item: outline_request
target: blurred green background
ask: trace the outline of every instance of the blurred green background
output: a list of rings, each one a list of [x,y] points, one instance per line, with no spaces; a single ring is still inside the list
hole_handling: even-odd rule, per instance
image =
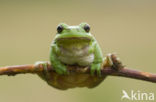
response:
[[[88,22],[91,26],[91,31],[98,41],[103,51],[104,56],[108,53],[116,52],[125,65],[131,68],[144,71],[156,73],[156,0],[65,0],[48,0],[50,1],[42,0],[0,0],[0,66],[14,65],[31,64],[35,63],[37,61],[45,61],[49,60],[49,52],[50,44],[56,33],[56,28],[59,23],[64,22],[70,25],[77,25],[83,22]],[[42,80],[36,75],[27,74],[23,74],[12,77],[4,76],[0,76],[0,102],[96,102],[117,102],[121,101],[122,90],[124,89],[128,92],[131,90],[145,92],[149,93],[152,92],[156,94],[156,84],[151,83],[132,79],[116,77],[109,77],[101,84],[97,87],[93,89],[81,88],[70,89],[66,91],[61,91],[56,89],[49,86]]]

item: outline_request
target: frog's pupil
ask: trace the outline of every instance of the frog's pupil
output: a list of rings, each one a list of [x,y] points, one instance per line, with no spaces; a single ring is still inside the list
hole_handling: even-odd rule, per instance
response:
[[[88,32],[90,31],[90,29],[89,25],[85,25],[84,28],[85,31]]]
[[[57,32],[60,33],[63,31],[63,27],[61,25],[57,27]]]

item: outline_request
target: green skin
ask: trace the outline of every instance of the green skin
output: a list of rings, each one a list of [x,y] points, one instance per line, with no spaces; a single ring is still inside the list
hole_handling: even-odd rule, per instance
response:
[[[110,66],[112,65],[109,55],[107,58],[103,59],[102,51],[101,50],[98,43],[91,33],[87,31],[85,31],[84,26],[89,24],[85,23],[81,23],[80,25],[76,26],[69,26],[66,24],[62,23],[58,26],[62,26],[63,28],[63,30],[59,33],[57,33],[51,45],[50,57],[50,61],[54,69],[57,73],[61,75],[63,74],[65,75],[70,74],[67,69],[65,64],[70,65],[87,66],[91,66],[91,75],[95,75],[101,76],[101,72],[100,69],[102,68],[103,62],[108,63],[106,64]]]
[[[50,56],[50,62],[52,66],[55,71],[48,72],[47,67],[48,62],[36,62],[36,66],[41,65],[43,65],[44,71],[40,73],[37,74],[50,85],[58,89],[65,90],[69,88],[80,87],[84,87],[93,88],[100,84],[104,79],[105,79],[106,75],[101,75],[101,68],[104,66],[115,68],[115,65],[113,64],[111,54],[108,54],[104,59],[100,48],[96,40],[90,32],[89,33],[90,28],[88,24],[86,23],[81,23],[80,25],[76,26],[69,26],[66,24],[62,23],[58,26],[57,31],[57,33],[51,45]],[[85,66],[90,66],[90,70],[91,74],[86,74],[71,72],[69,72],[67,67],[68,65]],[[75,66],[71,67],[74,68],[74,67]]]

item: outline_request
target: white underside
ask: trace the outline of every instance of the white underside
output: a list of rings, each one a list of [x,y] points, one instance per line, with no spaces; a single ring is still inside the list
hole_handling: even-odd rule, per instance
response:
[[[70,49],[70,51],[63,49],[61,49],[61,53],[58,57],[58,59],[62,62],[66,64],[73,65],[77,64],[81,66],[85,66],[89,65],[93,62],[94,58],[94,54],[93,53],[89,54],[88,51],[88,47],[87,47],[83,49],[76,49],[74,50],[73,48],[72,52]]]

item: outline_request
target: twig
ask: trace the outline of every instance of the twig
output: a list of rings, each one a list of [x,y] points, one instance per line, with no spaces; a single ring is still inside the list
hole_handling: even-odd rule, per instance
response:
[[[130,78],[142,80],[156,83],[156,74],[152,74],[150,73],[138,71],[130,69],[124,67],[119,69],[120,70],[114,70],[113,68],[109,67],[105,67],[101,70],[102,74],[103,75],[107,75],[118,76]],[[36,65],[19,65],[15,66],[11,66],[1,67],[0,70],[0,75],[13,75],[17,74],[30,73],[34,73],[43,72],[44,69],[42,65],[34,66]],[[90,72],[90,68],[88,68],[90,67],[82,68],[75,66],[68,66],[69,71],[74,71],[78,73],[83,73],[85,74]],[[48,64],[48,71],[54,71],[51,66],[52,65]]]
[[[20,74],[29,73],[33,73],[42,72],[43,71],[43,67],[35,67],[35,65],[15,65],[17,66],[12,66],[0,67],[0,75],[13,75]]]
[[[104,74],[115,76],[118,76],[130,78],[142,80],[151,82],[156,83],[156,74],[149,73],[147,72],[139,71],[131,69],[125,67],[117,71],[115,71],[111,68],[105,68],[103,71]]]
[[[124,67],[118,59],[113,53],[111,56],[114,66],[113,67],[115,68],[103,66],[103,68],[101,70],[102,75],[107,75],[118,76],[130,78],[142,80],[151,82],[156,83],[156,74],[147,73],[147,72],[138,71]],[[42,64],[36,64],[38,65],[34,64],[36,65],[23,65],[11,66],[1,67],[0,70],[0,75],[12,75],[28,73],[34,73],[38,74],[36,73],[43,72],[44,70],[44,68]],[[74,72],[79,73],[88,74],[90,73],[90,69],[89,67],[85,67],[81,68],[83,67],[73,66],[67,66],[69,72]],[[51,72],[51,71],[55,72],[55,69],[54,71],[52,67],[47,61],[47,71]]]

